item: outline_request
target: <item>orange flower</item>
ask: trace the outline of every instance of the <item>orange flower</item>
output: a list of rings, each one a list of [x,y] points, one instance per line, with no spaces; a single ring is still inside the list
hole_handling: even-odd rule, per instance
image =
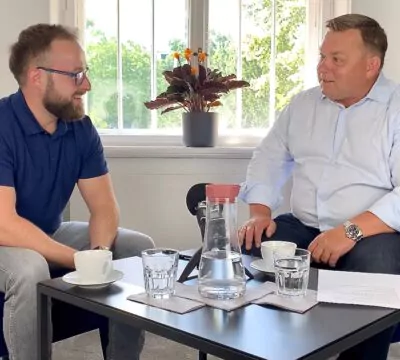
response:
[[[207,56],[207,53],[201,52],[198,54],[198,61],[200,62],[204,62]]]
[[[196,52],[186,47],[184,51],[172,53],[174,60],[173,69],[164,71],[163,75],[168,84],[167,90],[158,95],[155,99],[144,103],[147,108],[151,110],[160,109],[164,108],[161,113],[162,114],[178,109],[182,109],[187,112],[207,112],[217,107],[222,105],[219,99],[224,94],[230,91],[250,86],[249,82],[242,80],[237,80],[234,74],[223,76],[218,69],[213,70],[206,68],[206,63],[208,55],[202,48],[198,48]],[[183,64],[185,58],[188,62]]]
[[[221,106],[222,104],[221,102],[217,100],[218,101],[214,101],[209,104],[210,109],[212,107],[214,107]]]
[[[186,48],[184,52],[184,56],[187,61],[190,62],[190,58],[193,52],[188,48]]]

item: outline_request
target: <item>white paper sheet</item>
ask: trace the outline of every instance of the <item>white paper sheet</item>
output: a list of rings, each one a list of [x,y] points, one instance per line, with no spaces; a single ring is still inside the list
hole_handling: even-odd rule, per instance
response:
[[[400,309],[400,275],[395,275],[364,273],[323,270],[319,270],[317,301],[322,302],[375,306],[389,308]]]

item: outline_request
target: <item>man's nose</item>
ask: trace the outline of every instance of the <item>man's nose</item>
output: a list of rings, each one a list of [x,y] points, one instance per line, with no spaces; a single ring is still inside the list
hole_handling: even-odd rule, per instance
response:
[[[318,64],[317,69],[320,71],[328,71],[330,68],[330,63],[328,59],[327,58],[323,58],[322,60],[321,58]]]
[[[86,91],[90,91],[91,89],[91,83],[88,77],[85,75],[84,79],[81,85],[80,84],[80,88]]]

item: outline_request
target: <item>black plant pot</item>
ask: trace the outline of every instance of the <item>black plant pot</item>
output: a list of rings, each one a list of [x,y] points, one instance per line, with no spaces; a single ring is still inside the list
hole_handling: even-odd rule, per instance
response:
[[[184,145],[188,147],[212,147],[216,145],[218,136],[218,114],[211,112],[185,112],[182,117],[183,141]]]

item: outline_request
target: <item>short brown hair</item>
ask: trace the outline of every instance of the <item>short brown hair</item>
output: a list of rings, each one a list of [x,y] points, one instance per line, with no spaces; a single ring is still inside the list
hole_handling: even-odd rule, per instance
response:
[[[54,40],[65,40],[78,41],[78,37],[74,31],[60,25],[39,24],[28,27],[19,34],[18,41],[11,46],[9,62],[9,68],[19,85],[23,85],[26,80],[26,69],[31,61],[44,55],[49,50],[51,45]]]
[[[379,54],[381,61],[381,69],[383,66],[388,45],[386,33],[377,21],[367,16],[359,14],[346,14],[327,21],[326,26],[329,29],[333,31],[343,31],[353,29],[360,30],[363,42],[371,50]]]

